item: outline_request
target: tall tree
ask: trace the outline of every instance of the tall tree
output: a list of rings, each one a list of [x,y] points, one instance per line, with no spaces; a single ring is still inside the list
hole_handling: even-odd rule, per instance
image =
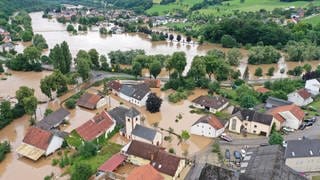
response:
[[[151,63],[150,68],[150,74],[156,79],[159,74],[160,74],[162,67],[159,61],[155,60]]]
[[[70,72],[71,65],[72,61],[72,57],[67,42],[63,41],[61,45],[57,44],[54,48],[50,50],[50,52],[49,56],[53,63],[54,68],[59,70],[64,74]]]
[[[240,60],[242,57],[242,55],[239,49],[233,48],[232,49],[228,51],[227,56],[227,60],[230,65],[234,66],[238,66],[240,64]]]
[[[134,62],[132,66],[132,70],[131,68],[133,74],[137,77],[137,76],[141,76],[142,66],[139,62]]]
[[[178,73],[179,77],[182,77],[182,74],[184,70],[187,63],[186,56],[187,55],[183,52],[174,52],[171,58],[171,62],[172,66],[176,71]]]
[[[101,70],[107,71],[109,69],[109,65],[107,61],[107,59],[105,55],[101,55],[100,58],[101,66]]]
[[[35,114],[35,113],[37,106],[37,102],[38,102],[36,97],[35,96],[31,96],[29,97],[25,97],[23,100],[23,105],[25,110],[27,114],[31,115]]]
[[[157,96],[156,95],[155,93],[151,93],[148,97],[147,101],[146,102],[146,107],[149,112],[154,113],[159,112],[160,110],[161,105],[162,103],[162,99]]]
[[[72,56],[68,45],[66,41],[63,41],[61,45],[61,50],[63,58],[64,62],[65,60],[65,65],[63,71],[59,70],[64,74],[70,72],[70,70],[72,62]]]
[[[4,72],[3,64],[0,62],[0,74]]]
[[[80,75],[83,80],[87,80],[89,78],[90,66],[91,63],[89,61],[91,60],[84,58],[81,58],[77,59],[76,63],[76,67],[77,71]]]
[[[100,69],[99,56],[99,54],[96,49],[90,49],[88,53],[90,57],[91,62],[93,67],[92,68],[97,70]]]
[[[16,97],[18,101],[18,103],[23,104],[23,99],[26,97],[34,96],[34,89],[29,88],[26,86],[22,86],[19,88],[20,89],[16,91]]]
[[[195,80],[199,80],[201,78],[205,77],[206,73],[206,66],[204,58],[199,56],[195,56],[193,60],[189,71],[187,75]]]

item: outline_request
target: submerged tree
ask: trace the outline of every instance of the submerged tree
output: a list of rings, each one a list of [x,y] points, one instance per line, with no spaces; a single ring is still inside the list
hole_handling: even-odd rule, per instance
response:
[[[154,113],[159,112],[160,110],[161,105],[162,103],[162,99],[157,96],[156,95],[155,93],[151,93],[148,97],[147,101],[146,102],[146,107],[149,112]]]

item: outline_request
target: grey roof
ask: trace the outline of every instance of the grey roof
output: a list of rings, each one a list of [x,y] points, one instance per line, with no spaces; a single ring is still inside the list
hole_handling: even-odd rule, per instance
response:
[[[139,100],[143,99],[147,94],[151,91],[148,85],[144,83],[140,83],[142,84],[126,84],[122,85],[121,90],[120,88],[120,93],[124,94],[128,96],[136,99]]]
[[[50,130],[51,133],[59,137],[63,138],[63,139],[69,135],[67,132],[62,131],[55,129]]]
[[[114,109],[108,111],[108,114],[115,120],[117,125],[123,125],[124,127],[125,123],[125,114],[130,110],[124,107],[120,106],[119,107],[115,107]]]
[[[268,108],[272,108],[286,105],[290,105],[294,103],[285,100],[273,97],[268,97],[268,99],[266,101],[266,107]]]
[[[244,174],[240,174],[240,180],[257,180],[255,179],[264,180],[278,180],[282,179],[299,180],[306,180],[306,178],[302,176],[297,172],[285,165],[283,148],[278,145],[272,145],[268,146],[247,149],[247,152],[253,152],[246,156],[250,156],[250,160],[242,162],[242,164],[247,163],[247,166],[241,170],[245,170]]]
[[[203,106],[212,108],[216,109],[220,108],[226,104],[227,102],[228,104],[228,99],[225,98],[221,96],[213,96],[203,95],[198,97],[191,102],[198,104],[199,104]]]
[[[204,167],[201,171],[201,173],[199,179],[200,180],[238,180],[239,178],[239,174],[238,172],[234,170],[228,169],[214,165],[208,164],[206,163]]]
[[[256,122],[267,125],[271,125],[272,124],[273,116],[269,114],[266,114],[258,112],[253,110],[245,109],[241,109],[241,110],[237,112],[232,116],[236,116],[242,121],[244,120]]]
[[[133,130],[132,133],[134,135],[150,141],[153,141],[155,137],[157,132],[156,130],[145,127],[138,124],[137,124]]]
[[[50,114],[37,123],[36,126],[40,128],[45,130],[49,130],[59,125],[64,121],[65,117],[67,117],[70,113],[70,112],[63,108],[60,108],[60,109]]]
[[[125,115],[126,117],[133,118],[139,115],[140,115],[140,113],[136,108],[132,107],[125,113]]]
[[[304,138],[301,140],[291,140],[287,141],[287,147],[285,153],[285,158],[290,158],[309,157],[316,157],[320,156],[320,139],[312,139]]]

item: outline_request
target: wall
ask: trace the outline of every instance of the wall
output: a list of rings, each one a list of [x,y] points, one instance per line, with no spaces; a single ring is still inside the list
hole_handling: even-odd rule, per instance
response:
[[[63,143],[64,140],[62,140],[64,139],[54,135],[51,140],[49,145],[45,153],[46,157],[47,156],[51,154],[61,147]]]
[[[319,157],[314,157],[296,158],[287,158],[285,162],[286,165],[295,170],[299,172],[307,172],[320,171],[320,157],[318,156]]]
[[[269,136],[271,130],[272,124],[272,122],[270,126],[268,125],[263,124],[261,123],[249,121],[243,121],[244,126],[247,128],[247,132],[250,133],[259,135],[262,131],[267,133],[266,136]],[[247,122],[247,126],[245,125]]]
[[[106,98],[105,97],[101,99],[100,99],[97,104],[96,107],[97,108],[99,108],[107,104]]]
[[[288,96],[288,101],[293,102],[295,105],[300,106],[304,106],[309,104],[314,100],[310,97],[306,99],[306,100],[301,97],[297,92],[293,92],[295,93],[290,93]]]
[[[228,102],[224,104],[224,105],[217,109],[211,108],[209,108],[209,111],[213,113],[219,112],[226,108],[227,107],[229,103]],[[192,103],[193,106],[200,109],[206,109],[205,106],[199,105],[201,104]]]
[[[197,124],[196,124],[191,127],[191,131],[189,131],[193,134],[196,134],[197,135],[209,137],[214,138],[212,137],[217,137],[223,133],[224,132],[224,128],[222,128],[217,131],[210,125],[206,123],[199,123]]]
[[[284,117],[285,117],[286,121],[283,124],[283,126],[286,126],[294,129],[298,129],[299,125],[300,127],[301,121],[299,121],[290,111],[287,111],[279,113]]]
[[[229,131],[233,132],[240,133],[240,129],[242,124],[242,120],[241,122],[240,120],[237,116],[233,116],[235,117],[230,118],[229,123]],[[236,124],[235,129],[232,129],[233,125],[233,120],[237,121],[236,122]]]
[[[183,159],[181,159],[179,163],[179,165],[176,171],[176,173],[174,177],[173,178],[173,179],[177,179],[177,178],[185,166],[185,160]]]
[[[319,94],[320,84],[316,79],[314,79],[306,81],[305,88],[308,89],[309,92],[314,95],[318,95]]]
[[[131,155],[129,155],[128,158],[127,162],[128,161],[135,165],[141,166],[149,164],[150,162],[149,160],[143,159],[139,157]]]

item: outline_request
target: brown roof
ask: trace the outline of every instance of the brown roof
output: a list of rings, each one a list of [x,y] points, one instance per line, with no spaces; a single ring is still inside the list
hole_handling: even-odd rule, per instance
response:
[[[181,158],[178,157],[168,153],[163,148],[150,144],[134,140],[133,140],[130,145],[127,151],[127,154],[136,156],[145,159],[150,160],[151,165],[158,171],[171,176],[174,176],[176,172],[180,162]]]
[[[304,99],[307,99],[311,97],[311,94],[304,88],[301,89],[296,92]]]
[[[28,131],[23,140],[24,143],[31,145],[38,148],[46,151],[46,150],[48,147],[52,137],[52,134],[48,131],[46,131],[36,127],[30,127]]]
[[[256,89],[256,91],[263,94],[269,92],[270,90],[264,87],[260,87]]]
[[[207,115],[202,117],[193,124],[203,123],[207,123],[210,124],[213,128],[217,130],[223,128],[224,126],[222,122],[221,124],[221,122],[216,116],[212,115]]]
[[[160,80],[158,79],[144,79],[144,83],[146,84],[151,88],[160,88]]]
[[[94,109],[96,108],[96,104],[100,101],[99,100],[103,98],[102,96],[97,94],[86,93],[82,95],[77,102],[77,105],[88,109]]]
[[[200,96],[192,101],[194,103],[199,104],[203,106],[212,108],[217,109],[221,107],[227,103],[228,103],[228,100],[226,98],[219,96],[213,96],[203,95],[201,96]]]
[[[273,115],[275,119],[276,119],[281,122],[281,123],[285,121],[285,118],[280,114],[281,112],[290,111],[298,120],[302,121],[305,115],[303,110],[299,107],[295,105],[287,105],[283,106],[280,106],[269,110],[268,113]]]
[[[98,171],[108,172],[112,172],[120,165],[125,161],[127,157],[122,154],[118,153],[114,155],[104,163],[98,168],[100,170]]]
[[[156,170],[149,164],[135,168],[127,177],[127,180],[163,180],[164,178],[164,177],[160,175],[160,173]]]
[[[122,85],[121,84],[119,81],[114,80],[112,81],[111,81],[108,83],[108,87],[111,89],[115,90],[119,92],[121,88]]]
[[[112,120],[112,119],[107,112],[104,111],[99,114],[98,114],[88,121],[80,126],[81,127],[76,128],[77,133],[85,140],[88,141],[94,140],[97,137],[101,135],[107,131],[114,123]]]

